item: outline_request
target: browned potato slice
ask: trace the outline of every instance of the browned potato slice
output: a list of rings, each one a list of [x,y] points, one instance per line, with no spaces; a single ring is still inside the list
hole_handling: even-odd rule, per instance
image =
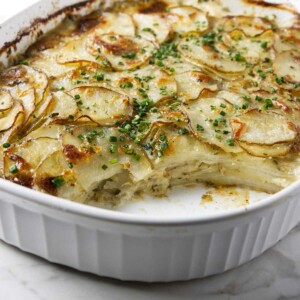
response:
[[[237,29],[232,31],[229,33],[224,33],[222,36],[222,42],[216,45],[217,49],[222,52],[226,55],[231,57],[234,61],[246,61],[250,63],[255,64],[268,58],[269,59],[273,58],[273,54],[270,50],[274,43],[274,34],[272,30],[269,30],[256,37],[247,37],[242,30]]]
[[[245,72],[246,68],[244,63],[232,60],[230,57],[215,51],[213,47],[204,44],[205,42],[203,41],[204,37],[196,36],[192,36],[184,39],[179,43],[178,48],[184,58],[189,61],[201,67],[206,66],[217,71],[225,73],[238,73]]]
[[[47,113],[49,117],[48,121],[55,120],[73,120],[78,114],[79,109],[75,99],[71,96],[68,94],[64,92],[56,92],[51,94],[51,103],[47,109]]]
[[[273,65],[274,75],[276,78],[276,83],[280,86],[286,87],[291,89],[296,88],[295,85],[299,88],[300,80],[300,52],[296,51],[285,51],[277,55]],[[286,85],[286,84],[290,84],[291,85]]]
[[[102,125],[114,125],[115,120],[122,120],[126,119],[132,115],[133,108],[128,97],[111,90],[105,88],[99,87],[80,87],[74,89],[70,91],[70,95],[77,101],[77,105],[79,110],[76,117],[80,117],[85,116],[89,118],[95,122]]]
[[[127,14],[123,13],[118,13],[106,12],[101,15],[98,25],[91,30],[93,31],[100,35],[101,34],[119,34],[123,35],[134,36],[135,32],[135,27],[131,17]]]
[[[37,169],[35,174],[34,183],[34,188],[41,191],[60,197],[82,203],[86,201],[88,196],[84,190],[76,180],[73,170],[70,167],[61,150],[60,150],[53,153],[46,158],[42,162]]]
[[[152,99],[154,103],[158,103],[159,101],[174,97],[177,93],[177,84],[175,80],[170,76],[155,66],[147,66],[143,68],[130,73],[126,72],[121,73],[119,72],[115,75],[111,77],[111,82],[109,83],[120,91],[118,92],[124,93],[133,98],[136,98],[138,102],[142,101],[146,98]]]
[[[14,100],[9,91],[2,89],[0,89],[0,112],[5,111],[11,108],[12,108]]]
[[[199,10],[194,7],[190,6],[182,6],[178,7],[174,7],[169,9],[167,16],[167,18],[171,24],[174,31],[179,33],[198,32],[203,32],[208,29],[209,23],[205,12]]]
[[[218,27],[222,28],[222,30],[226,32],[230,32],[237,29],[242,31],[248,36],[253,37],[261,34],[266,31],[270,29],[272,29],[272,25],[267,19],[259,17],[243,16],[229,16],[220,20],[216,25],[217,29]]]
[[[199,98],[197,101],[190,103],[183,108],[190,122],[192,130],[196,137],[205,143],[218,146],[227,152],[232,152],[236,153],[242,151],[233,140],[232,135],[232,131],[230,127],[230,119],[235,111],[233,105],[225,100],[218,98]]]
[[[242,115],[231,119],[231,124],[234,134],[236,140],[250,144],[263,145],[272,145],[280,143],[291,143],[295,141],[297,136],[297,131],[295,125],[289,121],[285,117],[274,112],[260,111],[255,109],[249,111]]]
[[[137,67],[141,65],[147,61],[151,57],[152,53],[156,48],[155,44],[150,41],[146,40],[142,38],[127,36],[117,35],[100,35],[94,34],[89,37],[88,41],[87,48],[89,52],[95,55],[96,53],[104,59],[116,70],[129,70]]]
[[[76,65],[89,64],[98,65],[101,67],[110,69],[110,65],[108,61],[97,51],[98,47],[95,48],[93,44],[91,48],[90,44],[91,42],[89,38],[84,39],[70,41],[57,53],[56,59],[59,64]]]
[[[35,103],[38,104],[43,99],[48,86],[48,79],[45,73],[32,67],[23,65],[19,65],[11,68],[3,72],[0,77],[0,85],[11,91],[13,97],[18,98],[16,97],[23,94],[28,90],[32,88],[34,89],[34,93]]]
[[[207,13],[208,13],[209,16],[217,17],[221,17],[223,15],[222,6],[220,0],[207,0],[203,1],[195,0],[184,0],[180,2],[182,3],[181,4],[195,7]]]
[[[162,43],[166,41],[167,40],[169,36],[171,31],[171,27],[165,18],[157,14],[134,14],[133,19],[137,27],[137,34],[139,34],[142,38],[150,40],[154,42]]]
[[[65,132],[62,137],[62,142],[65,155],[68,161],[72,162],[74,171],[77,179],[80,184],[84,189],[89,190],[96,187],[102,181],[118,173],[122,170],[128,170],[134,180],[140,180],[146,177],[151,172],[151,165],[141,148],[135,144],[128,138],[120,133],[117,128],[108,128],[86,127],[76,127],[72,132]]]
[[[61,148],[59,141],[55,139],[45,138],[38,138],[34,140],[29,140],[11,147],[4,154],[4,173],[5,177],[13,181],[26,186],[32,187],[32,183],[35,170],[39,165],[47,156]]]
[[[16,100],[15,99],[13,105],[12,109],[7,112],[0,112],[0,132],[6,131],[12,127],[16,121],[19,115],[20,114],[24,114],[24,108],[20,101]]]
[[[211,77],[203,73],[194,71],[190,71],[192,72],[187,72],[180,74],[174,76],[178,86],[178,94],[181,100],[184,102],[191,100],[197,99],[200,95],[201,92],[205,89],[207,89],[211,91],[216,91],[218,88],[217,81],[215,80]]]

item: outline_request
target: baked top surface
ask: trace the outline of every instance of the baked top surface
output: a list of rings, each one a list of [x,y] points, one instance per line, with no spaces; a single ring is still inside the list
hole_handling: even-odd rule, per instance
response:
[[[110,198],[128,199],[142,191],[156,195],[163,194],[168,187],[193,181],[205,181],[228,184],[236,183],[274,192],[298,179],[299,107],[300,76],[299,27],[298,15],[272,6],[260,7],[261,14],[234,14],[220,1],[134,1],[117,3],[105,11],[101,9],[81,19],[67,18],[62,25],[32,46],[19,64],[3,71],[0,78],[0,129],[2,133],[3,177],[20,184],[66,198],[84,202],[94,199],[101,202]],[[274,17],[273,12],[287,14],[284,18]]]

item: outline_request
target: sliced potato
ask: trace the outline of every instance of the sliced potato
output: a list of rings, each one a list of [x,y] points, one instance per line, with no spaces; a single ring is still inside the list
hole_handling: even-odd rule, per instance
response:
[[[231,125],[233,130],[234,136],[236,140],[250,144],[265,145],[272,145],[280,143],[289,143],[294,142],[297,137],[297,131],[295,125],[289,121],[283,116],[273,112],[261,111],[255,109],[249,111],[242,115],[231,119]]]
[[[209,23],[207,17],[205,13],[191,6],[182,6],[170,8],[168,12],[167,17],[172,26],[173,30],[180,33],[197,32],[203,32],[208,29]]]
[[[279,82],[278,80],[276,81],[279,85],[283,85],[285,83],[296,83],[294,84],[300,83],[300,52],[296,51],[285,51],[277,55],[273,65],[273,69],[276,77],[279,78]]]
[[[178,86],[178,95],[182,101],[186,102],[187,101],[197,99],[202,91],[205,89],[207,89],[211,91],[216,91],[218,88],[217,81],[215,80],[211,77],[203,73],[194,71],[190,71],[192,72],[187,72],[180,74],[174,76]]]
[[[63,91],[67,92],[77,87],[84,86],[95,86],[106,87],[111,85],[107,84],[111,81],[114,73],[94,66],[90,65],[88,66],[82,66],[72,70],[57,77],[51,81],[50,88],[51,91]]]
[[[87,199],[88,195],[85,191],[76,180],[72,170],[69,166],[67,161],[64,156],[61,150],[60,150],[53,153],[46,158],[39,166],[36,171],[34,181],[34,185],[35,189],[63,198],[72,200],[78,202],[84,203]]]
[[[233,140],[230,125],[230,119],[234,112],[234,107],[230,103],[225,100],[217,98],[201,98],[196,101],[191,103],[184,107],[184,111],[189,119],[191,128],[192,128],[193,132],[197,138],[206,143],[217,146],[227,152],[241,152],[241,150],[238,146]]]
[[[43,98],[45,94],[46,90],[48,86],[48,79],[45,73],[41,71],[31,67],[23,65],[19,65],[11,68],[5,71],[1,75],[0,80],[0,84],[4,87],[8,89],[13,93],[12,96],[16,98],[26,92],[25,90],[34,89],[35,96],[35,103],[38,104]]]
[[[245,151],[251,155],[259,157],[280,157],[284,156],[289,153],[292,147],[292,144],[286,144],[286,143],[270,145],[264,145],[250,144],[243,142],[239,142],[240,147],[244,149]]]
[[[270,50],[274,43],[274,34],[272,30],[267,31],[260,35],[255,37],[249,38],[245,35],[243,31],[239,30],[234,30],[229,33],[223,34],[222,39],[223,43],[219,44],[218,50],[226,53],[223,54],[231,56],[233,60],[241,61],[245,60],[250,63],[255,64],[261,60],[270,59],[272,58],[272,53]],[[219,47],[222,45],[226,47]]]
[[[101,125],[114,125],[115,120],[122,120],[126,119],[132,115],[133,109],[130,101],[128,97],[111,90],[105,88],[99,87],[81,87],[73,89],[69,92],[73,99],[77,100],[77,104],[79,108],[79,110],[76,117],[88,117],[93,121]]]
[[[0,110],[1,112],[6,111],[11,108],[12,108],[14,102],[13,98],[10,93],[10,92],[4,89],[0,89]]]
[[[165,42],[168,38],[170,34],[171,30],[171,28],[167,20],[159,15],[155,14],[134,14],[133,19],[137,27],[137,34],[141,36],[142,38],[150,40],[156,42],[161,43]]]
[[[29,172],[33,172],[38,166],[44,158],[54,152],[61,148],[59,140],[50,138],[46,138],[42,137],[31,140],[26,141],[16,145],[12,147],[7,151],[5,153],[5,164],[5,172],[6,176],[11,176],[10,167],[16,164],[20,172],[24,170]]]
[[[116,70],[129,70],[137,67],[141,65],[147,61],[151,56],[156,47],[151,41],[146,40],[142,38],[128,36],[116,35],[100,35],[94,34],[89,37],[87,47],[89,53],[93,53],[95,55],[96,53],[109,63]]]
[[[73,120],[78,114],[79,109],[75,99],[71,96],[68,94],[64,92],[54,92],[50,97],[52,98],[51,103],[47,109],[47,113],[49,117],[48,121],[59,120]]]
[[[21,103],[24,109],[24,124],[27,122],[32,115],[35,110],[36,106],[35,102],[36,104],[35,92],[31,85],[23,84],[18,85],[20,86],[14,86],[16,87],[9,88],[9,90],[13,98],[19,100]]]
[[[217,71],[228,73],[238,73],[245,72],[246,68],[244,63],[231,60],[228,56],[223,55],[215,51],[214,48],[203,44],[203,38],[198,36],[183,39],[179,44],[178,48],[184,58],[193,63],[200,66],[206,66],[213,69]]]
[[[60,49],[59,53],[57,54],[56,59],[59,64],[71,64],[75,65],[90,64],[98,65],[101,67],[110,69],[110,65],[108,62],[98,51],[98,47],[92,44],[91,48],[91,42],[90,38],[82,39],[69,41],[64,47]]]
[[[92,29],[95,32],[99,35],[102,34],[119,34],[123,35],[134,36],[135,34],[135,27],[132,18],[128,14],[122,13],[118,13],[106,12],[101,15],[98,25]]]
[[[44,138],[59,139],[63,131],[64,133],[65,127],[64,125],[57,124],[53,124],[51,125],[43,126],[33,131],[27,135],[21,140],[23,141],[32,140],[40,138]]]
[[[203,1],[195,0],[185,0],[181,1],[182,4],[195,7],[207,13],[208,13],[209,16],[216,17],[220,17],[223,15],[222,6],[220,2],[220,0],[207,0]]]
[[[173,97],[177,94],[177,84],[175,80],[170,76],[161,70],[157,67],[151,65],[130,73],[126,72],[121,73],[119,72],[114,76],[112,78],[110,84],[115,87],[121,92],[126,94],[129,96],[137,99],[137,102],[141,102],[146,98],[152,99],[154,103]]]
[[[270,29],[272,29],[272,25],[266,18],[247,16],[229,16],[222,19],[218,22],[217,21],[216,27],[221,29],[226,32],[230,32],[237,29],[242,31],[248,36],[253,37],[261,34],[266,31]]]
[[[65,154],[68,160],[72,162],[74,166],[73,170],[79,183],[87,190],[97,187],[102,181],[118,173],[123,169],[128,171],[132,175],[134,180],[140,180],[146,177],[151,171],[151,165],[141,148],[132,142],[125,136],[120,133],[118,129],[112,128],[82,127],[76,127],[73,132],[67,132],[63,134],[62,141]],[[112,142],[112,136],[114,139]]]
[[[57,56],[62,56],[62,54],[57,50],[54,50],[50,49],[41,53],[36,57],[29,60],[30,65],[42,71],[43,72],[50,78],[51,76],[54,77],[62,75],[76,68],[76,65],[66,64],[61,64],[57,58]],[[65,58],[61,57],[63,62],[68,62],[68,60],[66,56],[65,57]]]
[[[6,131],[7,130],[11,128],[15,123],[17,119],[20,114],[25,114],[25,111],[23,106],[20,101],[16,100],[14,100],[14,103],[12,109],[7,112],[0,112],[0,132]]]

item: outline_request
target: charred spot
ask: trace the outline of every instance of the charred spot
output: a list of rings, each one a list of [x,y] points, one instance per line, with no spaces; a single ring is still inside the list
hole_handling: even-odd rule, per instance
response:
[[[201,73],[197,73],[195,77],[197,78],[197,82],[201,82],[208,83],[214,82],[214,80],[209,76],[205,74]]]
[[[73,145],[66,145],[63,147],[63,151],[66,156],[71,162],[75,162],[80,160],[86,157],[86,153],[84,153],[80,151]]]
[[[2,73],[0,79],[0,83],[11,86],[14,85],[27,82],[26,76],[27,72],[25,68],[23,66],[19,66],[7,70],[3,72]]]
[[[41,178],[37,183],[38,186],[48,193],[52,195],[56,195],[57,193],[57,189],[54,184],[53,181],[53,179],[56,177],[48,177],[46,178]]]
[[[119,56],[133,52],[137,52],[139,50],[138,49],[134,42],[130,39],[128,39],[124,37],[119,37],[118,40],[113,43],[107,43],[107,42],[100,39],[95,39],[95,43],[101,45],[111,52],[112,53],[117,56]]]
[[[34,187],[33,186],[33,180],[32,176],[28,173],[21,173],[19,174],[18,174],[11,179],[9,180],[11,180],[15,183],[22,186],[30,188]]]
[[[25,170],[29,171],[31,168],[30,164],[23,158],[17,155],[10,155],[9,158],[13,161],[14,161],[19,170]]]
[[[99,12],[95,12],[81,19],[78,23],[77,28],[74,33],[77,34],[79,33],[80,34],[84,33],[95,27],[100,23],[104,23],[106,22],[105,18],[101,17],[100,13]]]
[[[155,13],[164,12],[165,10],[168,6],[164,1],[151,1],[150,5],[148,5],[144,7],[139,10],[140,13],[148,14]]]

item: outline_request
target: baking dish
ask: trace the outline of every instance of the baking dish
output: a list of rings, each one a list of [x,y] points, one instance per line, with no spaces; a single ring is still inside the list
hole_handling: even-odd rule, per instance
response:
[[[297,195],[299,188],[299,183],[294,184],[281,192],[262,201],[230,212],[223,212],[210,216],[177,217],[170,215],[162,217],[133,215],[85,206],[30,190],[1,179],[0,184],[1,199],[0,204],[0,238],[24,250],[45,258],[50,261],[63,264],[80,270],[124,280],[155,281],[165,281],[186,280],[211,275],[225,271],[248,261],[257,256],[273,245],[297,224],[299,207]],[[11,52],[12,57],[32,43],[39,30],[47,31],[60,21],[67,12],[85,13],[99,3],[95,1],[78,3],[67,9],[61,9],[75,1],[42,1],[4,24],[0,32],[0,40],[4,45],[1,58],[5,64],[9,59],[6,53]],[[37,17],[50,15],[53,17],[35,21],[32,28],[17,34],[19,29],[29,26]],[[9,42],[12,36],[16,36],[17,47],[11,48]]]

